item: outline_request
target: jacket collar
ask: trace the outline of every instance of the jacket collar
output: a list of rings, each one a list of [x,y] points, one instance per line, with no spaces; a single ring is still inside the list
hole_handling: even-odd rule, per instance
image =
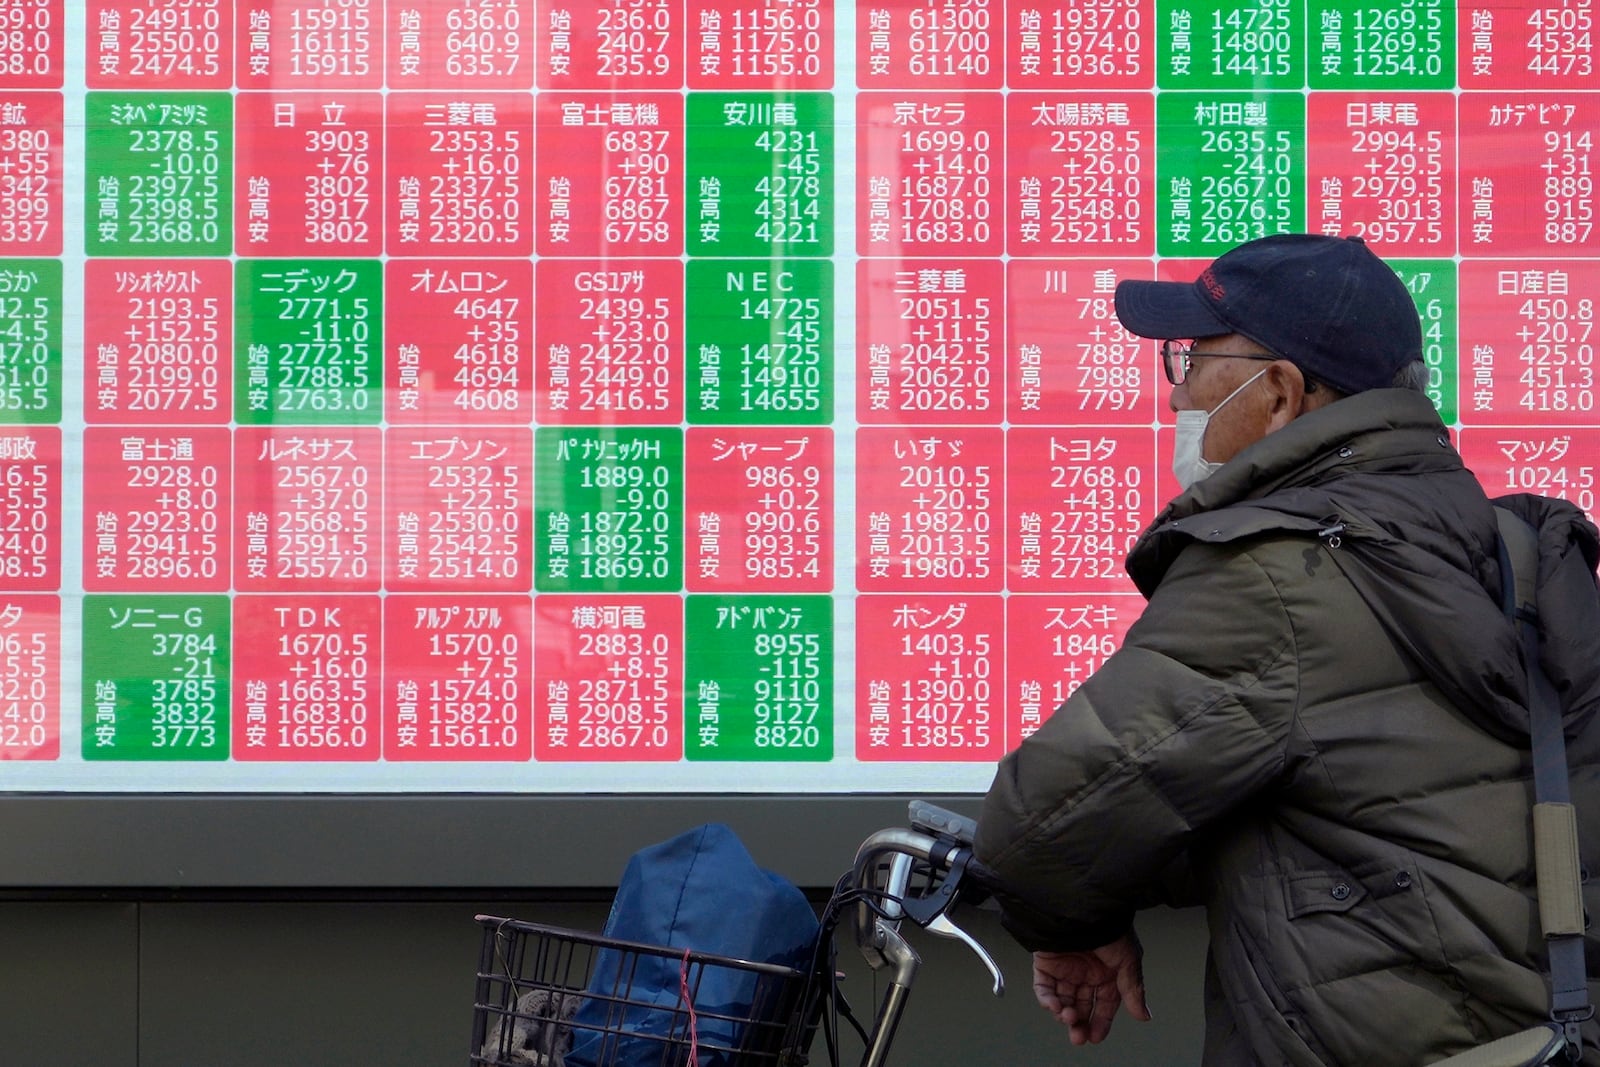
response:
[[[1450,446],[1448,433],[1431,402],[1423,394],[1410,390],[1383,389],[1359,393],[1310,412],[1249,446],[1215,472],[1170,502],[1157,522],[1265,496],[1292,485],[1314,485],[1345,470],[1371,465],[1378,458],[1404,462],[1403,456],[1453,456],[1452,467],[1461,465]]]
[[[1182,548],[1192,541],[1219,543],[1274,532],[1317,534],[1350,517],[1328,489],[1351,473],[1412,473],[1465,470],[1437,413],[1427,396],[1411,390],[1383,389],[1353,395],[1306,414],[1241,451],[1218,470],[1166,504],[1129,554],[1127,568],[1138,589],[1148,598]]]

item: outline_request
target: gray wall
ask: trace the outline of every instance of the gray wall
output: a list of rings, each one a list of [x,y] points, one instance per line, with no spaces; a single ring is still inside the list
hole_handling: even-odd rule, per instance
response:
[[[633,851],[711,819],[731,824],[759,863],[804,887],[820,902],[868,832],[905,821],[905,797],[612,796],[100,796],[11,794],[0,799],[0,1067],[466,1067],[481,929],[472,918],[482,912],[586,930],[603,927],[614,882]],[[1080,1064],[1089,1067],[1186,1067],[1199,1061],[1204,926],[1197,912],[1156,911],[1140,919],[1154,1024],[1119,1020],[1107,1044],[1079,1050],[1033,1000],[1028,956],[1006,937],[992,911],[962,912],[963,923],[998,957],[1011,988],[1001,1001],[990,997],[987,973],[963,945],[908,931],[924,960],[889,1065]],[[867,1019],[876,1005],[874,977],[852,945],[839,946],[850,1003]],[[969,815],[976,797],[929,798]]]
[[[606,918],[604,902],[250,899],[245,891],[221,899],[19,900],[14,892],[0,907],[0,1065],[27,1067],[465,1067],[480,933],[472,915],[480,911],[581,928],[598,928]],[[890,1064],[1080,1064],[1089,1067],[1178,1067],[1199,1062],[1199,989],[1205,934],[1198,913],[1159,911],[1141,919],[1149,994],[1156,1021],[1147,1025],[1120,1019],[1107,1043],[1092,1049],[1073,1049],[1061,1028],[1033,1004],[1026,954],[1006,939],[991,913],[968,913],[968,927],[996,953],[1011,986],[1003,1000],[991,999],[982,965],[957,943],[914,937],[924,961]],[[853,949],[840,948],[847,993],[860,1015],[874,994],[870,972]]]

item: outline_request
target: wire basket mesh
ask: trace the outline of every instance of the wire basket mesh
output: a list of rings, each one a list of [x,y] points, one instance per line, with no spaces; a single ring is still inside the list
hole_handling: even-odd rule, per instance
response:
[[[483,934],[475,1000],[471,1063],[488,1067],[797,1067],[806,1063],[805,1053],[811,1033],[807,973],[790,968],[608,938],[598,934],[480,915]],[[730,981],[741,991],[733,1004],[710,1004],[707,989],[728,989]]]

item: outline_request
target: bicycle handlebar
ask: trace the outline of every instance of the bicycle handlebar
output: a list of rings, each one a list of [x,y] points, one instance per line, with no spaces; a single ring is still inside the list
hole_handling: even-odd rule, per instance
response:
[[[858,849],[851,876],[851,887],[869,891],[875,899],[862,898],[855,907],[854,930],[858,946],[875,970],[890,962],[896,963],[897,981],[903,975],[902,984],[910,985],[917,961],[914,952],[893,961],[885,957],[885,931],[894,932],[905,913],[904,904],[914,861],[930,862],[939,845],[938,840],[925,834],[901,828],[887,828],[871,834]],[[882,868],[887,859],[888,867],[886,875]]]
[[[973,820],[920,801],[912,801],[910,813],[914,829],[888,828],[872,833],[859,847],[851,877],[852,886],[867,891],[874,899],[863,898],[855,908],[854,929],[858,945],[874,969],[894,965],[897,982],[909,986],[920,960],[898,934],[899,922],[906,917],[932,933],[962,941],[976,953],[992,974],[994,995],[1003,994],[1004,978],[993,958],[983,946],[950,919],[949,913],[960,898],[971,855]],[[913,874],[926,873],[927,885],[911,893]]]
[[[962,941],[979,956],[990,972],[996,997],[1004,992],[1003,974],[987,950],[948,916],[957,901],[971,856],[975,824],[971,819],[920,801],[910,802],[910,828],[886,828],[869,835],[858,849],[847,887],[861,895],[854,908],[853,925],[857,946],[873,970],[892,968],[892,979],[883,996],[862,1063],[863,1067],[882,1067],[921,959],[899,931],[905,918],[933,934]]]

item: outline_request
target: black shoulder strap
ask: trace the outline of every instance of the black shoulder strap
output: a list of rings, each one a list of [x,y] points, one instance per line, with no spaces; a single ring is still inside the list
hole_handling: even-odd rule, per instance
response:
[[[1569,774],[1559,697],[1540,663],[1539,622],[1535,594],[1538,559],[1537,534],[1529,524],[1502,507],[1495,508],[1499,523],[1503,606],[1521,636],[1529,681],[1529,707],[1534,776],[1534,843],[1541,926],[1547,943],[1551,973],[1551,1019],[1565,1030],[1567,1056],[1572,1064],[1582,1061],[1580,1023],[1594,1015],[1594,1006],[1589,1003],[1584,948],[1584,916],[1576,812],[1570,800]]]

